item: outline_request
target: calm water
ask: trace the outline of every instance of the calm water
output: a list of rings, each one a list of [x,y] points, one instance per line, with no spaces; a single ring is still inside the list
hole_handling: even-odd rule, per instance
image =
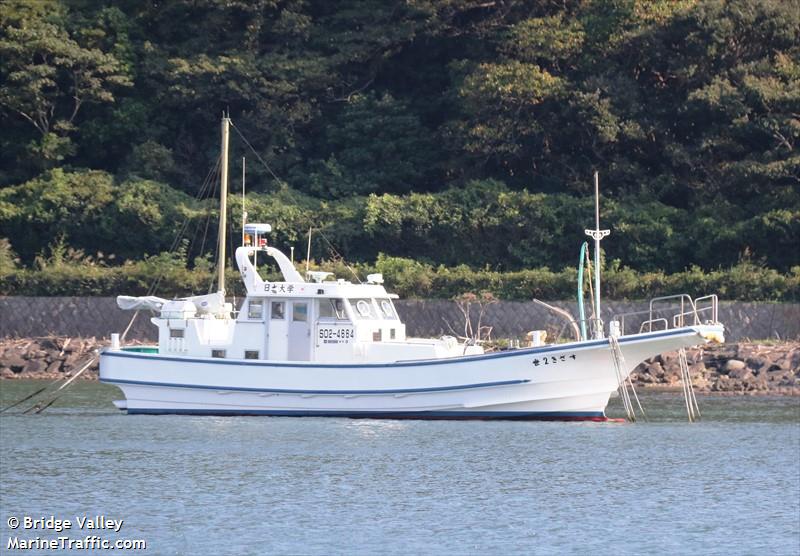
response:
[[[482,554],[796,554],[800,553],[800,400],[784,398],[699,398],[704,422],[688,425],[681,412],[682,400],[675,395],[644,396],[651,423],[623,424],[514,422],[380,421],[308,418],[127,416],[114,409],[109,400],[120,397],[115,387],[80,383],[43,415],[0,415],[0,552],[5,553],[9,536],[55,538],[62,534],[81,539],[94,531],[76,530],[75,517],[100,515],[125,521],[119,533],[100,531],[103,539],[146,539],[148,554],[414,554],[419,553]],[[73,532],[9,530],[8,517],[49,516],[73,521]],[[2,407],[39,387],[35,382],[1,381],[0,403]]]

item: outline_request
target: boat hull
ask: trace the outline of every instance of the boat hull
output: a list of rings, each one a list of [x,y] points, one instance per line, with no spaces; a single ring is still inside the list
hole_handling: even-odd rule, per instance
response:
[[[121,387],[126,397],[126,411],[131,414],[257,415],[414,419],[525,419],[548,420],[606,420],[605,409],[611,394],[617,389],[618,381],[613,365],[612,352],[607,339],[445,359],[383,363],[342,364],[310,362],[282,362],[181,357],[108,349],[101,354],[100,380]],[[626,361],[626,373],[630,373],[643,359],[659,353],[704,342],[702,327],[689,327],[670,331],[622,337],[618,340]]]

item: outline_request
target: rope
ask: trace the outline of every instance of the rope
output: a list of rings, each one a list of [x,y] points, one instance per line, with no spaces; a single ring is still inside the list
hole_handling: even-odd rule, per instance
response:
[[[212,178],[216,175],[219,164],[219,157],[214,167],[206,177],[198,193],[195,197],[197,201],[201,200],[206,193],[210,185],[216,181]],[[189,224],[190,216],[187,215],[175,236],[169,251],[170,254],[174,253]],[[151,286],[147,291],[147,295],[153,295],[157,289],[164,275],[164,270],[162,269],[158,276]]]
[[[265,168],[281,188],[281,191],[290,197],[290,199],[298,205],[300,204],[285,181],[281,180],[245,137],[235,124],[231,120],[231,125],[238,135],[258,160]],[[334,256],[341,260],[346,267],[354,276],[358,283],[362,282],[355,271],[346,261],[323,232],[321,226],[312,218],[308,216],[304,216],[310,226],[321,235],[333,253]]]
[[[62,395],[57,393],[59,392],[68,386],[84,372],[99,358],[99,354],[95,354],[86,362],[82,368],[57,389],[50,394],[53,396],[49,401],[40,401],[21,413],[26,414],[32,411],[38,414],[42,412],[53,404]],[[42,390],[38,391],[41,392],[49,387],[49,385]],[[27,398],[28,400],[34,396],[32,395]],[[21,401],[16,404],[13,405],[18,405]]]
[[[612,352],[612,361],[617,377],[619,393],[629,421],[636,422],[636,417],[628,388],[629,386],[643,418],[646,422],[646,415],[636,392],[629,374],[625,377],[625,359],[616,337],[609,335],[609,342]]]
[[[696,397],[691,380],[686,353],[684,348],[680,348],[678,352],[678,357],[680,369],[683,391],[686,409],[689,422],[693,422],[697,420],[701,417]]]
[[[138,315],[141,309],[137,309],[132,317],[129,322],[127,326],[120,337],[120,342],[124,341],[127,335]]]
[[[321,229],[316,229],[320,235],[325,241],[333,252],[335,256],[339,258],[360,284],[363,283],[362,282],[355,271],[345,260],[343,256],[339,253]]]
[[[215,182],[214,177],[218,170],[220,163],[219,156],[213,168],[207,175],[194,199],[197,201],[201,200],[208,191],[209,186]],[[183,235],[188,227],[191,217],[187,215],[172,241],[169,251],[170,254],[174,253],[181,240]],[[157,277],[148,288],[146,295],[153,295],[157,289],[164,275],[164,270],[162,269]],[[136,310],[120,337],[120,342],[124,341],[127,335],[139,314],[140,310]],[[206,220],[206,232],[210,219],[210,213]],[[204,248],[205,242],[205,234],[201,248],[201,253]],[[192,244],[190,242],[190,249]]]
[[[284,183],[272,170],[270,166],[264,160],[250,143],[244,136],[231,119],[230,124],[236,132],[246,145],[267,170],[273,178],[279,185],[283,185]]]
[[[200,227],[203,226],[203,233],[198,253],[202,256],[205,251],[206,240],[208,235],[208,231],[212,217],[212,212],[207,210],[204,223],[198,222],[193,235],[188,251],[190,254],[196,244],[197,235],[199,235]],[[218,183],[217,179],[220,162],[220,158],[217,158],[215,165],[209,173],[198,197],[205,195],[209,198],[214,197]]]

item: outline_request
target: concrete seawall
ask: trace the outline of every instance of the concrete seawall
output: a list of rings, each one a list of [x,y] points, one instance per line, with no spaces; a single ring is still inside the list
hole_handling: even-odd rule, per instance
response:
[[[122,332],[128,325],[134,313],[118,309],[113,297],[0,297],[0,338],[16,338],[54,336],[107,338],[114,332]],[[723,302],[719,306],[719,320],[726,325],[726,339],[731,342],[761,339],[800,340],[800,303]],[[550,338],[569,335],[562,318],[531,302],[500,301],[487,307],[482,323],[490,327],[493,339],[522,338],[528,330],[546,329]],[[396,306],[410,336],[433,337],[463,331],[465,319],[454,302],[446,300],[397,300]],[[604,301],[603,319],[607,322],[615,315],[648,310],[648,302]],[[138,315],[126,339],[148,341],[155,340],[155,328],[149,321],[150,315],[144,312]],[[578,315],[575,302],[556,301],[551,304]],[[626,333],[638,329],[638,321],[629,319],[626,323]],[[472,308],[473,324],[477,319],[477,310]]]

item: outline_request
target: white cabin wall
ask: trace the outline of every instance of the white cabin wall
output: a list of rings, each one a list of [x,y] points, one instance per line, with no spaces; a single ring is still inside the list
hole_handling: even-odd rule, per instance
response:
[[[236,321],[229,319],[203,318],[187,320],[188,328],[187,332],[194,332],[187,335],[187,340],[196,341],[198,346],[204,345],[224,348],[224,347],[233,343],[234,333]]]
[[[236,327],[236,331],[232,345],[228,348],[227,358],[245,359],[245,351],[258,351],[258,359],[267,359],[267,346],[265,330],[262,322],[244,321],[238,321]]]

